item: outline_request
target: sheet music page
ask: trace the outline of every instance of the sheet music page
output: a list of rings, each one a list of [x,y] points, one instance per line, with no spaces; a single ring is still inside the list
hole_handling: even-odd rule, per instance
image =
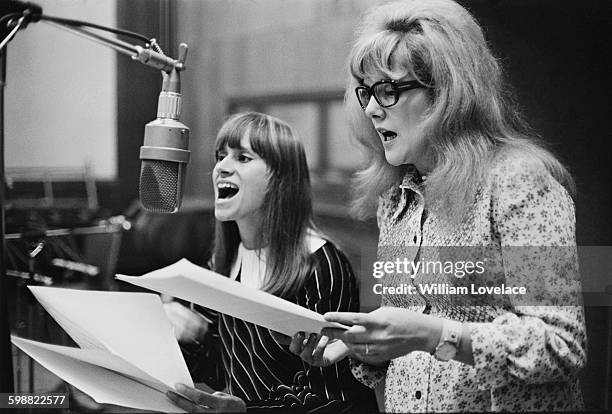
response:
[[[10,338],[14,344],[47,369],[90,396],[97,402],[103,404],[110,404],[150,411],[173,412],[184,412],[167,398],[164,393],[120,374],[103,366],[121,369],[120,365],[124,365],[122,371],[142,375],[138,370],[125,364],[123,360],[105,351],[94,349],[88,349],[72,348],[41,343],[13,336]]]
[[[44,290],[40,290],[38,286],[28,286],[28,289],[31,291],[38,301],[53,318],[80,347],[86,349],[90,349],[107,350],[106,346],[100,342],[84,327],[78,325],[66,314],[54,306],[54,300]]]
[[[158,292],[183,299],[200,305],[291,336],[299,331],[319,333],[323,327],[347,328],[340,324],[325,321],[322,315],[303,307],[260,290],[245,286],[224,276],[196,265],[186,259],[182,259],[176,263],[138,277],[122,275],[116,275],[117,279]]]
[[[45,308],[71,336],[76,332],[75,342],[82,343],[85,337],[87,343],[100,344],[95,347],[87,347],[86,349],[104,349],[122,359],[161,383],[171,388],[177,383],[183,383],[193,387],[193,383],[179,347],[158,295],[148,293],[96,291],[34,286],[28,286]]]
[[[37,353],[40,349],[75,359],[89,364],[93,364],[119,373],[132,378],[160,391],[164,393],[172,388],[160,382],[146,373],[119,357],[105,350],[93,349],[85,349],[44,343],[11,335],[11,342],[29,355],[34,358],[33,353]]]

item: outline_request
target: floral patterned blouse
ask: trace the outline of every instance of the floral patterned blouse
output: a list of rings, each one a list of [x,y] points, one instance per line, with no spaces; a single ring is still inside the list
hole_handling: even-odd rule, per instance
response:
[[[479,190],[467,218],[457,225],[449,226],[425,208],[420,175],[415,170],[409,171],[400,186],[388,190],[380,200],[378,214],[380,231],[378,261],[396,261],[401,257],[422,267],[386,274],[381,279],[383,286],[396,288],[382,293],[382,305],[405,308],[467,323],[471,337],[475,366],[454,361],[443,362],[424,352],[414,352],[392,360],[386,368],[376,368],[358,361],[350,361],[356,379],[373,388],[384,379],[384,412],[527,411],[580,410],[583,404],[577,373],[586,364],[586,336],[575,244],[575,221],[573,201],[563,187],[542,167],[513,156],[507,156],[497,162]],[[527,294],[493,292],[494,288],[524,287]],[[411,295],[397,288],[410,285],[415,287]],[[468,258],[479,265],[457,267]]]

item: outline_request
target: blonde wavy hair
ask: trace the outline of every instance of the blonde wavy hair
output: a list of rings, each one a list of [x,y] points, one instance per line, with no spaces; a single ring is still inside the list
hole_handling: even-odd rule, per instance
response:
[[[403,0],[370,9],[364,16],[356,34],[356,39],[349,56],[349,79],[345,96],[345,107],[353,136],[365,154],[367,166],[355,175],[352,212],[359,218],[371,217],[379,195],[400,182],[405,173],[405,166],[395,167],[387,163],[381,141],[354,95],[354,89],[366,78],[384,77],[394,79],[410,75],[429,87],[430,106],[425,117],[423,131],[431,146],[434,165],[424,185],[426,204],[442,217],[454,221],[461,220],[472,204],[478,187],[486,176],[492,164],[500,155],[512,152],[526,160],[543,166],[573,194],[574,188],[573,180],[566,169],[532,132],[521,116],[504,81],[501,67],[489,48],[479,25],[472,15],[460,5],[450,0]]]

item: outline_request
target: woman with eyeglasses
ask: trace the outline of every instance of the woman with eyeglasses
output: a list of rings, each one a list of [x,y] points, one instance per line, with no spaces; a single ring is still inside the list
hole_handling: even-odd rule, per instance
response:
[[[579,410],[584,407],[577,375],[586,363],[586,337],[577,261],[572,179],[561,163],[534,138],[507,95],[498,61],[492,56],[478,23],[463,7],[450,0],[405,0],[371,9],[364,17],[349,58],[350,82],[345,99],[352,129],[370,164],[356,176],[356,212],[365,216],[376,205],[380,232],[376,272],[382,307],[370,313],[327,313],[325,319],[350,326],[348,330],[325,329],[320,343],[296,334],[290,349],[310,363],[324,365],[350,355],[353,374],[366,385],[384,390],[384,412],[531,411]]]
[[[212,175],[215,198],[216,231],[212,261],[212,269],[245,285],[266,291],[319,313],[331,311],[359,311],[358,287],[350,264],[345,256],[315,228],[313,217],[309,173],[303,146],[290,126],[277,118],[256,112],[234,114],[222,125],[215,142],[216,162]],[[215,359],[209,355],[208,362],[218,364],[223,372],[225,392],[210,392],[181,385],[177,386],[179,394],[169,393],[169,398],[182,408],[190,412],[258,412],[336,413],[345,412],[376,412],[376,404],[373,392],[357,381],[351,373],[347,359],[324,368],[308,365],[292,353],[281,335],[243,320],[196,306],[195,310],[213,322],[207,323],[191,310],[176,303],[166,308],[180,340],[195,339],[221,350]]]

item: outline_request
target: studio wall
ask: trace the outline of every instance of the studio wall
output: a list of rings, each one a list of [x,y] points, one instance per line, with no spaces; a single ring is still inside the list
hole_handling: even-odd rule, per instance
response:
[[[117,149],[116,106],[117,86],[116,52],[44,23],[31,23],[26,29],[19,31],[8,47],[5,98],[5,160],[7,168],[18,167],[68,167],[81,168],[89,163],[93,175],[99,180],[113,180],[117,178]],[[116,26],[116,0],[103,1],[89,0],[75,1],[43,0],[38,2],[46,15],[88,21],[109,26]]]

